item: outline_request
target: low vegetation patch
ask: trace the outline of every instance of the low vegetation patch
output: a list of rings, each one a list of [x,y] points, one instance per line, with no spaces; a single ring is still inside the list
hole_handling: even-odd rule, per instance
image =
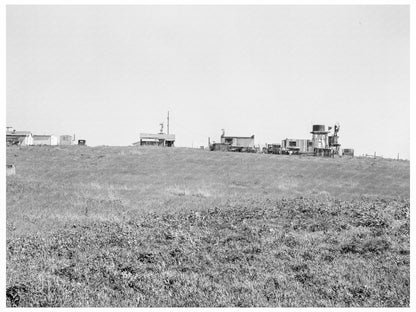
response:
[[[7,274],[6,297],[8,307],[224,307],[408,307],[410,271],[409,212],[410,177],[409,162],[377,159],[349,158],[329,158],[213,152],[183,148],[99,147],[75,146],[7,147],[7,163],[15,164],[16,174],[7,177]]]
[[[7,240],[7,305],[20,307],[129,306],[211,307],[234,306],[285,307],[320,306],[363,307],[367,306],[400,307],[409,306],[409,201],[396,199],[383,200],[365,198],[347,201],[330,198],[322,199],[300,197],[275,200],[255,200],[242,204],[238,202],[196,211],[150,213],[135,217],[126,222],[96,221],[81,225],[69,225],[47,235],[24,235]]]

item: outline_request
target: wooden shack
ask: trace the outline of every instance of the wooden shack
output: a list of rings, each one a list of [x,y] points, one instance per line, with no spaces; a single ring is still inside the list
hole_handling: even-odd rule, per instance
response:
[[[8,146],[13,145],[17,145],[24,146],[33,145],[33,136],[31,132],[29,131],[18,131],[15,130],[11,131],[6,131],[6,143]]]
[[[302,153],[313,152],[313,150],[312,141],[307,139],[287,139],[282,140],[281,149],[286,152],[298,153]]]
[[[175,139],[175,135],[173,134],[157,133],[159,134],[140,133],[140,141],[138,142],[140,146],[158,146],[173,147],[174,145]]]

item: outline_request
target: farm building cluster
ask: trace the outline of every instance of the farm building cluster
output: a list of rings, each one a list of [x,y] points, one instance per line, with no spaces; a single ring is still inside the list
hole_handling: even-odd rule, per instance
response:
[[[339,139],[338,133],[340,129],[340,124],[335,124],[332,128],[317,124],[312,126],[311,139],[284,139],[279,143],[266,144],[262,149],[254,143],[255,135],[247,136],[230,136],[225,134],[224,128],[220,137],[220,142],[211,142],[208,137],[208,150],[213,151],[240,152],[274,154],[299,155],[301,154],[326,157],[345,156],[354,156],[354,150],[350,148],[340,149],[341,145]],[[132,144],[136,146],[151,146],[174,147],[175,135],[169,133],[169,111],[167,118],[167,133],[164,132],[164,124],[160,122],[160,129],[159,133],[140,133],[139,140]],[[201,146],[202,150],[205,147]]]
[[[261,149],[254,144],[254,135],[245,137],[237,136],[226,136],[223,128],[219,143],[214,142],[212,144],[208,138],[209,149],[212,151],[248,152],[259,152],[267,154],[285,154],[290,155],[294,154],[298,155],[301,154],[328,157],[341,156],[354,156],[354,150],[350,148],[340,149],[341,144],[338,141],[338,134],[340,127],[338,123],[335,126],[326,128],[325,125],[313,125],[311,133],[312,135],[311,139],[283,139],[280,144],[278,143],[267,144]],[[333,132],[331,134],[331,128]]]
[[[225,135],[225,131],[223,128],[219,142],[211,142],[208,137],[208,150],[213,151],[240,152],[272,154],[301,155],[306,155],[326,157],[345,156],[354,156],[354,149],[350,148],[341,149],[338,133],[340,129],[340,125],[335,123],[334,127],[317,124],[312,126],[311,139],[293,139],[285,138],[279,143],[266,144],[262,148],[254,143],[255,135],[247,136],[235,136]],[[29,131],[17,131],[8,126],[6,136],[6,142],[8,146],[13,145],[25,146],[32,145],[86,145],[86,140],[81,140],[75,141],[75,136],[65,135],[58,136],[33,134]],[[135,146],[145,146],[174,147],[176,138],[175,134],[169,133],[169,111],[167,117],[167,132],[164,131],[164,123],[160,123],[160,129],[158,133],[140,133],[138,141],[132,144]],[[206,149],[202,145],[201,149]]]
[[[67,135],[62,135],[58,136],[51,134],[34,134],[30,131],[20,131],[16,130],[11,127],[7,127],[6,132],[6,146],[34,146],[41,145],[39,146],[69,145],[86,145],[86,140],[80,140],[76,141],[75,136]]]

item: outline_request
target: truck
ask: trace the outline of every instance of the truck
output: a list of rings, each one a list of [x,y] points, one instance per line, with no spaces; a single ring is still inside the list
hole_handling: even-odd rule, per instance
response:
[[[268,154],[282,154],[282,149],[280,144],[272,143],[274,144],[266,144],[265,148],[264,146],[263,149],[263,153]]]

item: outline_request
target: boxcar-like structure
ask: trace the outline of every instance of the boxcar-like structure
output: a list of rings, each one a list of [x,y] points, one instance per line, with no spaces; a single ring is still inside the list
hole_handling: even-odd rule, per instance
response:
[[[255,152],[254,138],[255,136],[254,135],[250,136],[225,136],[225,134],[224,129],[221,136],[221,144],[226,145],[228,145],[228,151],[241,152]]]
[[[297,154],[311,152],[313,151],[312,146],[312,141],[305,139],[289,139],[285,138],[287,139],[282,140],[281,149],[282,147],[282,152],[286,154]]]

